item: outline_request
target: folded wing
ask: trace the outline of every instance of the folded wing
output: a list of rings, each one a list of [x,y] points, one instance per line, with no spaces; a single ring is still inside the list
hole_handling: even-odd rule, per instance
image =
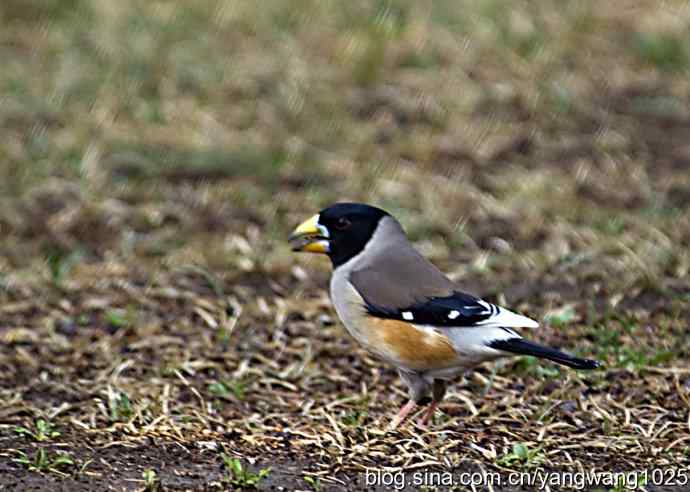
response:
[[[455,290],[451,295],[442,297],[433,297],[421,302],[401,308],[394,308],[378,305],[365,298],[367,311],[370,315],[383,318],[403,320],[420,325],[428,325],[447,328],[454,327],[533,328],[539,326],[536,321],[465,293]]]

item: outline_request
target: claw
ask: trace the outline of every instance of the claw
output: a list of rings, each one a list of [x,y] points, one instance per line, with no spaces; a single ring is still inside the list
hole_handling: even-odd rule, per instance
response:
[[[438,402],[436,401],[432,401],[429,406],[425,411],[418,421],[418,423],[422,425],[423,427],[428,422],[433,415],[435,411],[438,406]]]
[[[393,419],[388,427],[389,431],[395,430],[417,406],[416,402],[413,400],[409,400],[401,409],[398,413]]]

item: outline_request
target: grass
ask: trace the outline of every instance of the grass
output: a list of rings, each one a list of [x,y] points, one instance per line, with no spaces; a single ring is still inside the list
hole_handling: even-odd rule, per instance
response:
[[[109,387],[108,403],[109,417],[112,422],[128,422],[134,415],[133,405],[127,394],[123,392],[119,392]]]
[[[68,453],[59,453],[51,454],[43,448],[39,448],[33,457],[32,457],[21,451],[17,453],[18,457],[13,460],[24,467],[29,471],[36,472],[49,472],[64,476],[66,476],[61,469],[67,468],[74,465],[74,461]]]
[[[320,492],[322,485],[320,480],[309,475],[305,475],[304,477],[304,481],[308,484],[309,488],[315,492]]]
[[[247,390],[248,384],[242,381],[238,381],[236,382],[221,382],[211,383],[208,387],[208,391],[215,396],[226,398],[233,396],[239,400],[244,400]]]
[[[0,474],[35,481],[20,487],[49,488],[47,474],[71,486],[177,490],[250,486],[347,490],[366,469],[495,470],[641,469],[671,467],[687,461],[689,248],[688,111],[688,29],[681,1],[602,4],[593,2],[525,1],[350,2],[269,0],[257,6],[221,0],[201,3],[10,1],[0,4],[0,234]],[[577,372],[524,356],[480,367],[455,381],[428,431],[408,425],[393,435],[382,431],[406,394],[391,368],[367,355],[344,333],[328,300],[328,261],[291,253],[285,239],[295,223],[339,199],[378,203],[398,216],[418,248],[464,288],[543,322],[529,337],[605,364],[599,372]]]
[[[254,489],[270,474],[271,468],[262,468],[256,473],[250,471],[244,467],[238,458],[232,458],[225,454],[221,454],[226,474],[224,481],[229,485],[237,489]]]
[[[154,469],[147,469],[142,473],[142,477],[144,482],[144,490],[147,492],[154,492],[162,489],[161,488],[160,481]]]
[[[29,428],[20,426],[15,427],[15,432],[19,434],[28,436],[38,442],[48,441],[56,438],[61,435],[59,431],[55,430],[55,426],[47,420],[38,418],[35,423],[35,426],[33,430]]]
[[[504,454],[497,462],[499,465],[511,468],[519,467],[526,468],[533,468],[539,466],[544,460],[544,456],[540,448],[536,448],[532,449],[527,445],[523,443],[517,443],[512,446],[511,451]]]
[[[657,67],[662,70],[671,71],[683,71],[688,69],[688,64],[689,60],[686,46],[687,42],[687,36],[677,36],[666,33],[638,33],[634,36],[633,43],[634,49],[638,56],[645,62]]]

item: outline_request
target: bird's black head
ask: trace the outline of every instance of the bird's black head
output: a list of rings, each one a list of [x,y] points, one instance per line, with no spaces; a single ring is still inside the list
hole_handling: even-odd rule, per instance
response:
[[[300,225],[291,235],[290,240],[293,244],[293,250],[325,253],[331,258],[334,268],[346,262],[363,250],[369,240],[373,235],[381,219],[389,214],[383,210],[369,205],[357,203],[338,203],[323,210]]]

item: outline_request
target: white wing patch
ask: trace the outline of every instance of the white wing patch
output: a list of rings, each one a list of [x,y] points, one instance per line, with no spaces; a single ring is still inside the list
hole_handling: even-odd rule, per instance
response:
[[[460,314],[460,312],[456,310],[449,311],[448,318],[452,320],[457,318]]]
[[[478,301],[483,305],[488,307],[489,311],[487,313],[491,312],[493,314],[490,317],[477,323],[476,326],[516,328],[535,328],[539,326],[537,322],[525,316],[520,315],[503,308],[488,303],[484,301]]]
[[[414,320],[414,317],[411,311],[405,311],[401,313],[403,318],[404,319],[409,321]]]
[[[480,312],[480,314],[489,314],[493,313],[496,307],[489,303],[485,301],[481,300],[477,300],[477,303],[485,307],[484,311]]]

